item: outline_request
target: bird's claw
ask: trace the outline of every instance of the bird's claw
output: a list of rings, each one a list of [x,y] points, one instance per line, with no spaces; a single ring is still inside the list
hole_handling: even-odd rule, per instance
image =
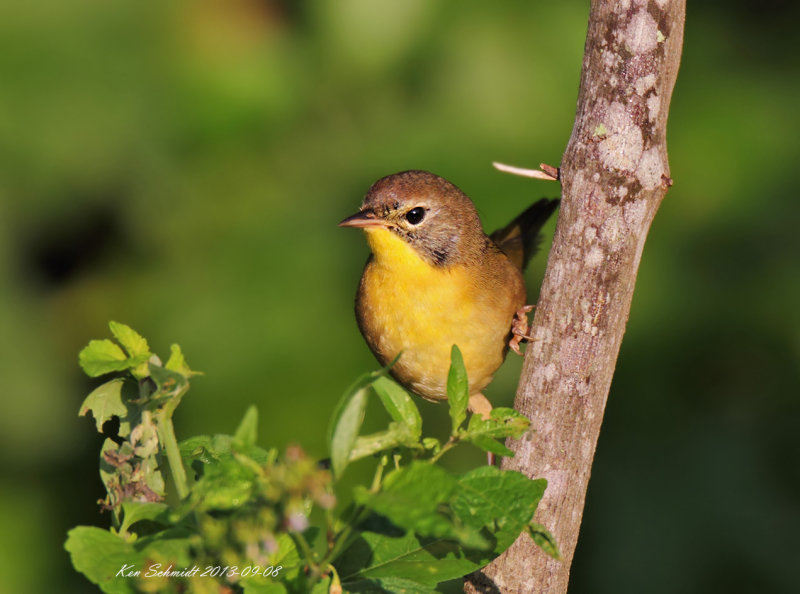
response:
[[[533,305],[525,305],[516,312],[512,322],[511,330],[512,336],[508,346],[517,354],[521,356],[523,354],[520,349],[520,343],[524,340],[533,340],[533,337],[529,336],[528,333],[530,326],[526,315],[536,307]]]

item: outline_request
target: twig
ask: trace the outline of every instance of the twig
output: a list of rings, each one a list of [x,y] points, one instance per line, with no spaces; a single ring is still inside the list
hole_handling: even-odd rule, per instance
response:
[[[492,165],[500,171],[524,177],[532,178],[549,181],[559,181],[559,169],[542,163],[540,164],[541,170],[529,169],[513,166],[493,161]]]

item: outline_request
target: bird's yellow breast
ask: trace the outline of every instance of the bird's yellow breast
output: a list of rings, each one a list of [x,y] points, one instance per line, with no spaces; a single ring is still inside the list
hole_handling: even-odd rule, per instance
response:
[[[359,325],[371,349],[382,363],[386,364],[402,351],[403,355],[391,371],[396,378],[421,396],[431,399],[446,399],[446,383],[452,345],[457,343],[462,353],[470,382],[470,393],[477,393],[488,384],[505,356],[507,338],[514,313],[524,302],[524,288],[519,272],[500,254],[500,264],[507,267],[511,276],[505,285],[496,270],[486,271],[483,267],[497,267],[498,262],[488,261],[480,264],[437,266],[426,261],[404,240],[385,228],[369,228],[366,232],[373,255],[364,272],[358,294],[356,308]]]

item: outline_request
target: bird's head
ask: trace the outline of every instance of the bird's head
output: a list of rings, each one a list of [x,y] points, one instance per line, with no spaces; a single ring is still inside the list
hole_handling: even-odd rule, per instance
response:
[[[465,262],[486,245],[487,239],[484,233],[476,210],[469,198],[454,185],[441,177],[422,171],[406,171],[385,177],[377,181],[367,192],[359,212],[341,221],[340,226],[361,228],[365,230],[374,255],[378,259],[392,255],[404,246],[411,247],[417,255],[431,265],[443,267]]]

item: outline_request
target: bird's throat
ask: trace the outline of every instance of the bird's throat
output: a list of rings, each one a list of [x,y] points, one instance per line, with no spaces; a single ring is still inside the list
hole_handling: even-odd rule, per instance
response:
[[[376,262],[379,266],[393,270],[403,276],[408,275],[428,274],[435,268],[428,262],[405,240],[388,229],[379,227],[365,229],[367,239]]]

